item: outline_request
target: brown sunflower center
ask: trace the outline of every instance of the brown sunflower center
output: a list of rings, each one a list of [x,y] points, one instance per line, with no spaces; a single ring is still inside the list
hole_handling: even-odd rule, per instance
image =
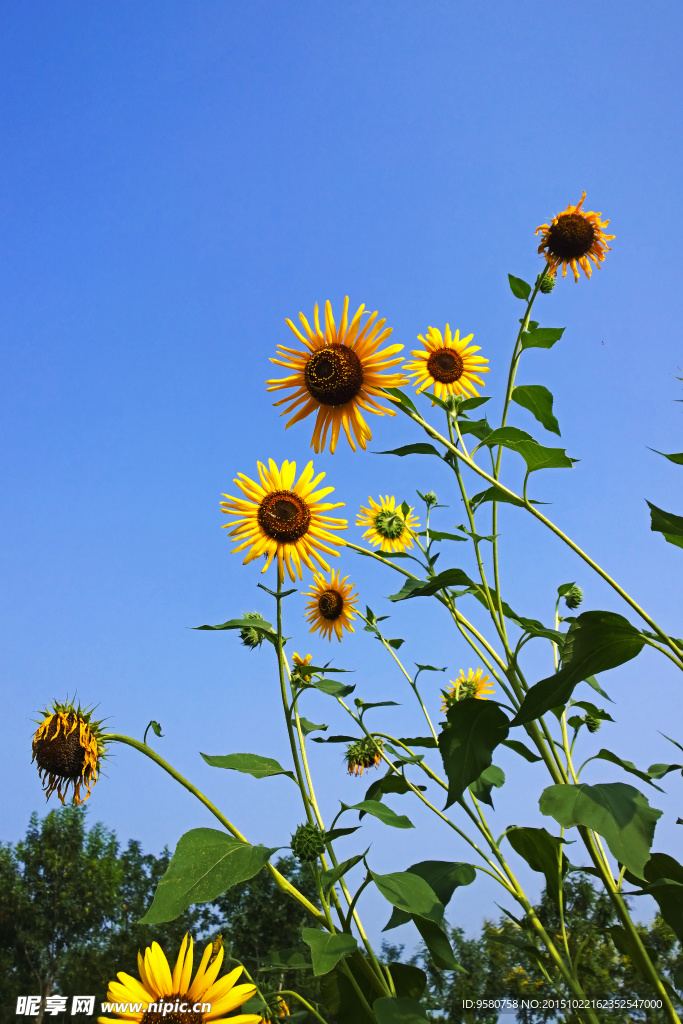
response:
[[[429,372],[434,379],[442,383],[452,383],[458,380],[461,376],[464,370],[464,365],[462,357],[455,351],[447,348],[443,348],[436,351],[431,354],[428,361],[427,366]]]
[[[262,501],[257,512],[257,519],[260,526],[269,537],[282,542],[295,542],[307,533],[311,519],[310,509],[304,500],[298,495],[291,491],[280,491],[267,495]]]
[[[33,742],[33,749],[38,769],[64,779],[76,779],[81,777],[85,763],[86,751],[80,740],[80,726],[75,714],[71,713],[67,717],[68,723],[66,736],[63,722],[55,715],[50,723],[44,736]],[[75,723],[74,731],[69,731]]]
[[[307,388],[312,397],[323,405],[339,406],[352,400],[359,392],[363,383],[363,368],[360,360],[354,351],[348,347],[337,343],[318,350],[309,358],[304,373]]]
[[[142,1017],[141,1024],[203,1024],[204,1017],[201,1012],[193,1012],[192,1007],[198,1002],[187,995],[175,994],[167,996],[159,997],[159,1001],[150,1005],[158,1007],[157,1011],[148,1009]],[[185,1007],[184,1011],[180,1009],[181,1005]]]
[[[565,260],[577,259],[585,255],[590,250],[595,238],[595,229],[592,223],[584,216],[578,213],[560,215],[548,232],[548,251],[553,255]]]
[[[329,621],[334,621],[342,614],[344,603],[342,595],[335,590],[330,589],[323,592],[318,599],[318,608],[320,613],[323,618]]]

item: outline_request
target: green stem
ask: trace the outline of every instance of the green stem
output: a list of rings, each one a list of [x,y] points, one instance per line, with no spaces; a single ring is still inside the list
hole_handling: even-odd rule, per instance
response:
[[[289,995],[288,996],[296,998],[321,1024],[328,1024],[324,1019],[310,1003],[299,994],[292,990],[280,990],[278,994],[281,996]]]

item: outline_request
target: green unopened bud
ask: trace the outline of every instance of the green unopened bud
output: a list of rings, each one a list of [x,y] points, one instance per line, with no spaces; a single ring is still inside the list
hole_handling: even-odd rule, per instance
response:
[[[539,289],[541,293],[546,294],[551,293],[555,286],[556,282],[556,277],[546,274],[541,281]]]
[[[574,584],[564,597],[567,607],[572,610],[577,609],[581,604],[583,600],[583,593],[580,587]]]
[[[296,857],[300,860],[306,862],[315,861],[325,850],[325,833],[315,824],[301,824],[292,837],[291,848]]]
[[[437,496],[434,492],[430,491],[424,495],[424,500],[427,505],[430,506],[437,504],[438,500]]]
[[[601,725],[601,721],[594,717],[589,714],[586,714],[585,719],[585,723],[590,733],[595,733],[600,729]]]
[[[254,628],[248,627],[244,627],[239,633],[242,644],[251,649],[255,649],[259,647],[263,641],[263,634]],[[243,619],[254,621],[264,621],[263,616],[256,612],[247,612],[243,614]]]

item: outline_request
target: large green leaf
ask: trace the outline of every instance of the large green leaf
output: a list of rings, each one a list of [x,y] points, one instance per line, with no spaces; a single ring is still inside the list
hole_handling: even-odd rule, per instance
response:
[[[351,981],[341,967],[337,966],[333,971],[321,977],[319,983],[322,998],[329,1013],[333,1015],[336,1024],[370,1024],[370,1019],[365,1010]],[[355,958],[345,962],[345,966],[351,971],[356,982],[370,1005],[378,994],[372,987],[367,976],[358,966]]]
[[[511,395],[513,401],[530,411],[534,416],[546,429],[559,435],[561,434],[558,422],[553,413],[553,396],[548,389],[540,385],[522,385],[514,388]]]
[[[578,616],[571,625],[566,637],[563,652],[563,665],[558,673],[537,683],[528,691],[512,725],[525,724],[539,717],[551,709],[567,703],[578,683],[597,673],[616,667],[636,657],[643,648],[645,641],[641,634],[622,616],[612,612],[600,611],[587,611]]]
[[[527,300],[531,292],[531,286],[522,279],[508,273],[508,277],[510,288],[514,296],[523,300]]]
[[[449,784],[447,807],[454,803],[491,763],[493,751],[507,736],[509,728],[509,720],[497,704],[491,701],[467,698],[450,706],[447,715],[447,723],[439,736],[439,747]]]
[[[645,878],[644,868],[649,858],[656,823],[663,812],[650,806],[646,798],[635,788],[622,783],[592,785],[582,784],[578,786],[557,785],[547,788],[541,796],[539,804],[542,813],[551,816],[563,827],[582,826],[594,830],[604,838],[614,857],[638,878]]]
[[[478,420],[460,420],[458,421],[461,434],[470,435],[475,436],[478,440],[483,441],[491,432],[491,427],[486,417]],[[454,456],[450,456],[451,460]]]
[[[395,602],[416,597],[431,596],[446,588],[457,586],[471,587],[476,585],[463,570],[456,568],[450,568],[428,580],[407,579],[401,590],[396,594],[390,596],[389,600]]]
[[[407,997],[381,997],[373,1002],[373,1011],[377,1019],[378,1024],[430,1024],[431,1019],[419,1002]]]
[[[335,680],[329,679],[317,679],[311,681],[313,686],[325,694],[342,698],[347,696],[355,690],[355,685],[345,684]]]
[[[486,803],[494,809],[494,806],[491,794],[494,787],[499,788],[503,786],[505,782],[505,775],[502,769],[492,764],[482,772],[478,779],[470,785],[469,789],[473,796],[480,802]]]
[[[277,639],[277,634],[273,629],[272,624],[264,620],[244,619],[232,619],[217,625],[203,625],[199,627],[192,627],[198,630],[217,630],[248,629],[253,630],[261,634],[265,638],[274,643]]]
[[[370,873],[381,894],[396,908],[409,916],[417,915],[433,922],[445,932],[444,907],[432,888],[424,878],[412,871],[384,874]]]
[[[519,428],[509,425],[493,430],[486,438],[486,446],[491,447],[498,445],[506,446],[515,445],[524,441],[532,441],[536,443],[534,438],[527,432]]]
[[[602,748],[599,753],[589,760],[597,759],[604,760],[616,765],[631,774],[632,774],[656,788],[661,792],[662,790],[652,782],[652,778],[648,772],[644,772],[636,768],[633,762],[622,759],[609,750]]]
[[[380,801],[385,794],[392,793],[396,793],[401,795],[412,791],[405,777],[390,770],[387,774],[372,783],[366,792],[365,796],[365,800],[371,800]],[[426,787],[422,785],[417,785],[415,788],[425,791]],[[361,811],[359,816],[362,820],[363,815],[368,812]]]
[[[211,901],[237,883],[250,879],[261,870],[275,850],[238,841],[223,832],[208,828],[198,828],[185,833],[180,839],[166,871],[157,887],[152,905],[139,923],[154,924],[173,920],[191,905]]]
[[[424,971],[414,965],[400,962],[392,962],[387,965],[393,981],[397,996],[419,1000],[423,994],[427,984],[427,977]]]
[[[366,799],[355,805],[347,805],[342,803],[343,810],[356,810],[368,813],[382,821],[383,823],[393,827],[402,829],[413,828],[414,826],[407,816],[396,814],[389,806],[376,800],[370,799]]]
[[[508,444],[504,446],[519,453],[525,461],[529,473],[548,468],[572,468],[576,460],[567,456],[564,449],[545,447],[534,441],[523,441],[514,445]]]
[[[654,853],[645,866],[644,874],[648,885],[643,888],[641,894],[653,896],[659,905],[661,916],[683,942],[683,866],[671,856],[663,853]],[[629,877],[628,880],[634,884],[643,885],[639,879]]]
[[[668,513],[647,501],[651,514],[651,531],[662,533],[668,542],[677,546],[683,547],[683,518],[672,513]]]
[[[412,920],[429,951],[433,963],[441,970],[463,970],[455,959],[448,937],[442,929],[435,923],[418,915],[412,915]]]
[[[476,879],[476,871],[472,864],[464,862],[424,861],[415,864],[407,869],[408,873],[414,874],[425,880],[444,907],[448,905],[456,888],[471,884]],[[386,931],[406,923],[410,920],[411,915],[396,906],[389,921],[383,930]]]
[[[302,932],[302,937],[304,941],[311,949],[314,976],[318,977],[329,973],[342,958],[349,956],[357,950],[357,943],[354,937],[346,933],[338,933],[334,934],[315,928],[305,928]]]
[[[249,774],[258,779],[280,775],[285,775],[296,781],[293,773],[284,769],[276,759],[248,753],[238,753],[226,755],[208,755],[200,753],[207,764],[215,767],[234,770],[242,773]]]
[[[538,328],[538,327],[523,333],[522,338],[522,349],[527,349],[533,347],[545,348],[549,349],[561,338],[565,328]]]
[[[546,829],[515,826],[507,830],[506,836],[512,847],[529,865],[533,870],[544,874],[548,894],[559,906],[560,878],[564,879],[570,864],[562,850],[563,840],[548,833]]]
[[[387,451],[377,452],[374,454],[392,454],[401,457],[413,454],[434,455],[441,458],[441,455],[433,445],[423,442],[419,442],[408,445],[402,446],[396,449]]]

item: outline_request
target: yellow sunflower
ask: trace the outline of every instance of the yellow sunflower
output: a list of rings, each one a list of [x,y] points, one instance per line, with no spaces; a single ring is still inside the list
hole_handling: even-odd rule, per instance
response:
[[[106,1000],[119,1005],[108,1008],[119,1018],[136,1022],[145,1021],[149,1024],[165,1021],[169,1024],[199,1024],[221,1020],[229,1020],[230,1024],[260,1024],[261,1014],[242,1014],[226,1018],[227,1014],[241,1006],[256,993],[256,987],[252,984],[235,985],[244,968],[239,966],[216,982],[225,955],[221,941],[207,944],[193,983],[191,979],[193,966],[193,939],[186,934],[182,942],[176,963],[172,972],[164,952],[156,942],[146,949],[144,957],[138,952],[139,981],[122,971],[117,974],[119,980],[110,982]],[[121,1024],[114,1018],[100,1016],[97,1024]]]
[[[494,685],[488,681],[490,676],[483,674],[483,670],[479,667],[475,672],[470,668],[466,676],[462,668],[456,681],[450,681],[451,685],[447,691],[443,691],[442,710],[447,711],[456,702],[469,698],[487,700],[489,695],[494,692]]]
[[[359,596],[352,593],[353,585],[347,582],[348,576],[340,580],[340,572],[333,571],[329,582],[321,575],[316,573],[314,577],[315,582],[311,585],[311,591],[305,595],[313,599],[306,605],[307,621],[312,624],[310,632],[318,631],[331,641],[333,630],[341,643],[343,630],[354,631],[351,621],[355,619],[354,613]]]
[[[311,445],[317,453],[324,450],[330,427],[330,454],[335,451],[342,426],[351,447],[355,452],[354,436],[361,448],[365,449],[372,435],[361,413],[361,408],[376,415],[395,415],[394,411],[379,404],[373,396],[385,397],[382,388],[403,386],[406,382],[401,373],[385,375],[381,371],[402,361],[395,355],[403,349],[403,345],[393,345],[378,352],[379,346],[390,336],[392,328],[384,328],[386,320],[376,321],[377,312],[371,313],[365,323],[361,323],[365,308],[362,304],[348,324],[348,295],[345,299],[340,325],[336,326],[329,300],[325,305],[325,329],[323,334],[319,321],[318,304],[314,308],[314,329],[310,326],[303,313],[299,314],[304,334],[287,318],[288,326],[305,347],[306,352],[278,345],[278,356],[270,361],[295,371],[290,377],[267,380],[268,390],[296,389],[294,394],[276,402],[275,407],[290,402],[281,415],[296,411],[287,424],[286,428],[318,411]]]
[[[472,396],[479,397],[474,384],[484,385],[479,374],[489,372],[488,360],[475,354],[480,351],[480,346],[469,346],[473,334],[461,339],[457,329],[453,335],[447,323],[443,334],[436,328],[429,327],[426,338],[422,335],[418,335],[418,339],[423,342],[426,350],[412,350],[411,355],[415,357],[415,361],[404,365],[403,369],[414,379],[413,383],[419,394],[433,385],[435,395],[443,400],[450,395]]]
[[[583,211],[582,206],[587,193],[583,191],[581,199],[576,206],[569,204],[566,210],[559,214],[548,224],[543,224],[536,229],[536,233],[543,232],[538,252],[543,254],[548,264],[548,272],[554,276],[560,264],[563,264],[563,278],[567,273],[567,265],[571,266],[576,282],[580,279],[578,266],[582,267],[588,279],[592,274],[591,260],[599,267],[610,247],[605,242],[613,239],[617,236],[605,234],[604,230],[610,222],[600,220],[602,214],[590,211]]]
[[[397,506],[394,495],[385,497],[379,496],[379,504],[369,497],[370,508],[361,507],[357,517],[356,525],[368,527],[362,536],[375,546],[380,545],[383,552],[402,552],[413,547],[411,531],[420,526],[418,518],[413,515],[414,508],[409,509],[405,516],[401,505]]]
[[[47,799],[56,791],[63,805],[71,784],[73,788],[73,803],[78,806],[90,797],[92,787],[97,782],[101,761],[106,749],[100,722],[93,721],[92,716],[93,709],[83,709],[69,701],[63,703],[54,701],[50,708],[43,711],[43,717],[33,738],[33,758],[36,762]],[[81,786],[86,788],[86,795],[81,795]]]
[[[240,473],[234,481],[245,497],[240,498],[224,495],[228,500],[221,503],[223,513],[239,517],[225,527],[234,527],[229,534],[239,542],[233,553],[249,548],[243,564],[263,555],[266,559],[265,572],[276,554],[280,581],[284,580],[285,564],[292,582],[297,571],[300,580],[302,560],[314,573],[318,566],[330,571],[330,567],[319,551],[339,555],[328,544],[343,546],[346,542],[328,531],[348,528],[347,520],[332,518],[323,514],[333,509],[343,507],[344,503],[329,503],[322,500],[333,491],[333,487],[314,490],[327,474],[323,472],[314,477],[313,465],[310,461],[296,482],[296,463],[284,461],[280,470],[271,458],[268,469],[258,462],[260,484]]]

